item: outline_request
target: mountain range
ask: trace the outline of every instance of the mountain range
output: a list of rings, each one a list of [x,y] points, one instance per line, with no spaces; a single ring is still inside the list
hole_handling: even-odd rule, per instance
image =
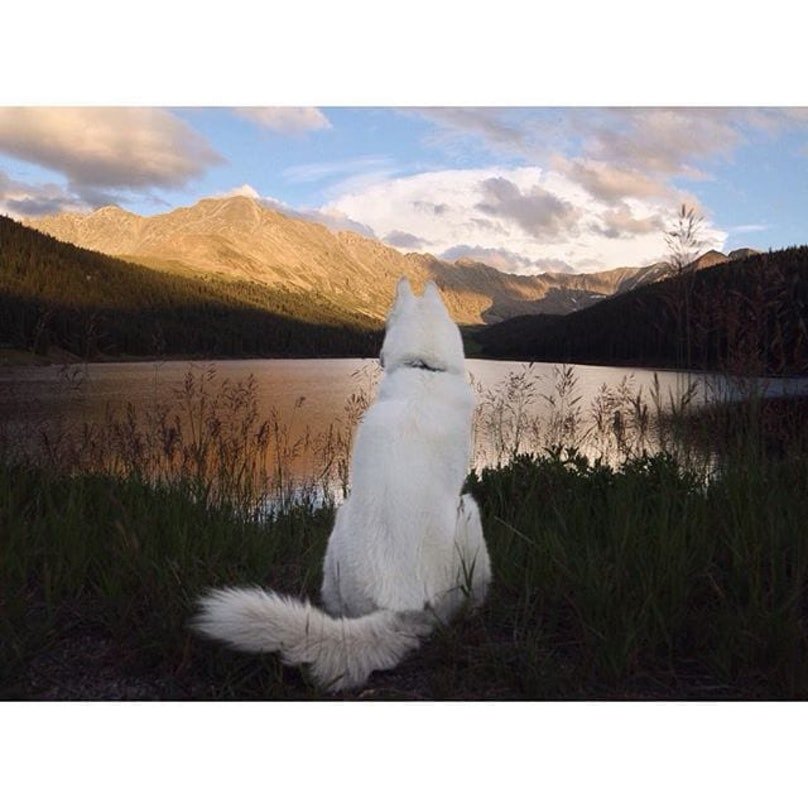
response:
[[[245,281],[180,275],[146,267],[61,241],[0,215],[0,365],[5,359],[4,351],[20,351],[60,359],[65,354],[93,361],[113,357],[243,357],[378,356],[381,332],[377,321],[334,306],[330,300],[313,292],[305,294]]]
[[[482,263],[461,259],[452,263],[426,254],[402,254],[374,240],[349,232],[333,233],[323,226],[267,209],[247,197],[209,200],[159,216],[143,217],[109,206],[88,214],[65,214],[32,221],[41,231],[0,215],[0,352],[20,350],[50,356],[55,349],[86,360],[119,357],[377,356],[382,336],[382,321],[398,277],[405,274],[417,283],[434,277],[467,338],[467,350],[494,358],[721,369],[736,373],[808,373],[808,246],[759,254],[752,250],[706,253],[679,273],[665,262],[639,268],[619,268],[590,275],[508,275]]]
[[[349,231],[332,232],[326,226],[276,211],[247,196],[202,199],[194,205],[151,216],[141,216],[110,205],[88,213],[65,213],[23,220],[24,224],[63,241],[161,271],[202,280],[245,282],[304,296],[312,294],[353,315],[381,322],[390,304],[396,280],[403,274],[419,285],[432,278],[442,290],[452,317],[462,325],[489,324],[528,314],[567,314],[671,275],[671,266],[664,261],[643,267],[625,267],[587,274],[548,272],[535,275],[508,274],[482,263],[462,258],[453,262],[422,253],[402,253],[377,240]],[[740,250],[727,255],[713,250],[700,257],[694,266],[702,268],[744,256],[754,251]]]
[[[719,254],[702,256],[700,271],[678,273],[654,283],[648,283],[567,315],[524,315],[477,330],[474,336],[483,356],[504,359],[719,370],[734,375],[805,375],[808,371],[808,245],[763,253],[751,252],[728,261]]]

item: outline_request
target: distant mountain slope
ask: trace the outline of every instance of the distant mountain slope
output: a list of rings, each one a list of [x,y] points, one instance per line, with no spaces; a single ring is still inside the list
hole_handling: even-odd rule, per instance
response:
[[[545,361],[720,369],[732,372],[776,373],[808,373],[808,246],[767,253],[750,254],[731,260],[720,253],[707,258],[713,265],[699,271],[690,271],[599,302],[587,309],[560,317],[524,316],[484,328],[474,334],[484,356]]]
[[[25,220],[27,224],[66,242],[181,275],[254,282],[299,293],[317,293],[344,309],[382,322],[391,301],[396,280],[404,274],[418,286],[433,278],[444,291],[452,316],[461,324],[490,323],[528,313],[564,314],[587,307],[607,296],[662,278],[671,268],[665,263],[641,268],[623,268],[588,274],[543,273],[538,275],[507,274],[481,263],[464,259],[453,262],[422,254],[403,254],[381,242],[350,232],[333,233],[322,225],[281,213],[247,197],[203,199],[194,205],[146,218],[110,205],[89,214],[68,213]]]
[[[69,245],[0,215],[0,344],[45,352],[51,346],[58,346],[81,356],[181,354],[211,356],[266,355],[305,356],[376,355],[379,345],[378,321],[341,308],[315,292],[298,293],[242,280],[227,282],[168,274]]]

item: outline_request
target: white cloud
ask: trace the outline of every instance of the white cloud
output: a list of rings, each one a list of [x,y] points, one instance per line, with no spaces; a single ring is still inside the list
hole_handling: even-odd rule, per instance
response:
[[[763,135],[773,138],[784,132],[804,132],[808,116],[807,107],[771,108],[679,107],[569,108],[485,108],[408,110],[406,114],[418,114],[435,125],[425,142],[442,148],[460,165],[467,165],[468,155],[485,149],[495,162],[504,159],[544,165],[572,180],[597,199],[612,205],[629,200],[644,199],[675,207],[684,197],[675,186],[676,178],[709,182],[715,163],[731,161],[736,150]]]
[[[286,212],[288,215],[321,224],[334,232],[343,231],[352,231],[370,238],[377,238],[376,234],[372,228],[366,224],[353,219],[339,211],[320,209],[292,209],[287,207],[280,212]]]
[[[441,258],[451,261],[465,259],[482,263],[504,272],[522,274],[533,274],[546,271],[573,272],[573,268],[563,261],[549,259],[532,261],[523,256],[503,248],[494,248],[461,244],[453,247],[440,254]]]
[[[109,190],[180,187],[222,159],[204,139],[176,115],[161,109],[133,108],[67,108],[27,107],[23,108],[0,108],[0,151],[21,159],[63,173],[68,180],[70,189],[90,204],[109,201]]]
[[[730,161],[734,151],[756,132],[776,132],[805,125],[806,109],[751,110],[727,108],[514,109],[410,109],[404,114],[418,114],[435,124],[427,143],[444,148],[461,166],[475,147],[503,159],[524,161],[525,166],[431,172],[404,178],[365,177],[350,186],[334,189],[330,205],[381,233],[400,231],[430,244],[433,252],[451,257],[487,255],[500,266],[514,272],[543,265],[573,265],[578,271],[648,263],[665,256],[664,231],[670,228],[672,214],[683,202],[704,214],[703,237],[709,247],[722,248],[728,234],[709,225],[709,212],[702,211],[698,197],[675,186],[678,177],[707,182],[711,161]]]
[[[636,216],[629,205],[621,202],[618,206],[602,211],[601,216],[602,223],[593,224],[594,232],[600,233],[608,238],[630,238],[639,234],[652,233],[659,233],[666,229],[666,223],[662,215],[658,213],[642,217]]]
[[[693,173],[695,162],[707,158],[728,156],[743,139],[740,126],[744,118],[731,109],[687,108],[654,108],[606,110],[604,119],[589,131],[584,147],[587,156],[621,167],[667,177]]]
[[[529,132],[515,124],[505,120],[506,111],[493,108],[453,107],[438,107],[414,110],[440,126],[439,130],[428,139],[432,145],[442,145],[450,149],[454,148],[455,139],[470,136],[479,138],[493,150],[522,153],[529,148]]]
[[[241,196],[247,197],[253,199],[260,200],[261,196],[257,190],[247,183],[227,191],[211,194],[211,197],[216,198],[227,198]]]
[[[301,134],[305,132],[332,128],[328,118],[318,109],[313,107],[240,107],[235,109],[236,114],[265,128],[283,134]]]
[[[671,187],[654,177],[632,168],[624,168],[602,161],[585,158],[568,159],[556,154],[550,162],[553,169],[565,175],[583,187],[595,198],[608,203],[614,203],[626,197],[641,198],[671,199],[673,195]]]
[[[770,229],[770,225],[760,224],[747,224],[743,225],[740,225],[729,227],[729,231],[733,233],[747,233],[762,232]]]
[[[459,146],[472,141],[498,156],[519,156],[528,161],[543,161],[550,153],[602,162],[615,171],[642,172],[657,180],[697,171],[695,163],[706,158],[726,157],[743,141],[748,128],[776,130],[805,123],[805,110],[682,107],[674,108],[471,108],[427,109],[414,111],[437,126],[427,140],[432,145],[441,145],[456,154]]]
[[[18,219],[67,211],[74,211],[86,209],[87,205],[76,195],[57,183],[46,183],[32,184],[14,180],[0,170],[0,213]]]
[[[248,185],[241,187],[256,193],[255,197],[250,193],[233,193],[226,195],[241,195],[250,196],[258,201],[263,206],[291,217],[320,224],[335,232],[349,230],[371,238],[376,238],[374,231],[366,225],[351,219],[340,211],[321,209],[295,208],[280,200],[273,197],[261,196]],[[241,189],[234,189],[237,192]]]
[[[370,174],[374,176],[388,176],[394,173],[394,164],[391,159],[383,156],[368,156],[346,160],[315,162],[290,166],[282,171],[282,175],[285,179],[299,183],[307,183],[318,182],[331,177],[360,176]]]
[[[527,234],[537,239],[552,240],[569,237],[577,234],[576,228],[581,212],[573,205],[537,184],[523,191],[513,182],[501,176],[484,179],[480,184],[483,200],[475,205],[476,209],[495,218],[515,223]]]
[[[623,197],[618,204],[608,204],[591,193],[587,187],[558,172],[532,168],[493,168],[429,172],[402,178],[388,178],[334,198],[326,208],[367,225],[379,234],[402,233],[429,244],[432,253],[457,258],[465,255],[483,260],[486,253],[507,271],[534,272],[548,266],[570,266],[579,271],[652,263],[665,255],[664,231],[670,228],[673,207],[665,200]],[[721,248],[727,235],[706,224],[703,235],[709,246]],[[394,247],[398,238],[389,241]]]
[[[430,247],[430,243],[410,233],[398,230],[393,230],[385,235],[382,239],[387,244],[407,251],[418,252],[424,252]]]

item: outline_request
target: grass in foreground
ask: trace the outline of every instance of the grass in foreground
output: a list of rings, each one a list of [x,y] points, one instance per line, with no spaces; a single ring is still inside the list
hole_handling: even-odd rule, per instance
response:
[[[346,698],[511,699],[674,698],[807,698],[808,690],[808,464],[806,455],[739,457],[707,484],[667,454],[628,460],[615,470],[561,449],[545,456],[517,455],[507,465],[471,476],[468,486],[481,503],[495,580],[488,602],[479,613],[442,630],[397,670],[374,674],[363,692]],[[4,465],[0,471],[0,691],[4,698],[321,699],[298,670],[283,669],[275,658],[235,654],[191,636],[185,627],[196,597],[210,585],[255,583],[317,598],[322,557],[334,510],[298,503],[287,507],[270,521],[244,517],[205,490],[184,483],[149,485],[136,477],[80,476]]]

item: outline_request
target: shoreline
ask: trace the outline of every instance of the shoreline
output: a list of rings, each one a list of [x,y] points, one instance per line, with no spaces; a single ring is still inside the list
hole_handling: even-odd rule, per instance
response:
[[[193,354],[181,354],[142,356],[126,355],[101,355],[91,360],[84,359],[63,349],[53,348],[44,356],[20,349],[10,348],[0,348],[0,369],[68,365],[95,365],[180,362],[198,363],[238,361],[283,360],[335,360],[352,359],[368,361],[378,359],[378,356],[338,355],[287,355],[201,356]],[[522,365],[541,364],[560,366],[606,368],[619,368],[628,371],[634,370],[648,372],[673,373],[688,373],[702,375],[722,375],[730,378],[749,378],[716,370],[697,368],[681,368],[625,363],[598,363],[590,361],[566,361],[562,362],[542,359],[495,357],[480,355],[469,355],[466,360],[517,363]],[[763,380],[808,379],[808,374],[761,375],[752,377]]]
[[[316,355],[308,356],[281,354],[268,356],[264,355],[216,356],[189,354],[151,355],[100,355],[90,360],[82,358],[62,349],[53,349],[44,356],[20,349],[0,348],[0,367],[42,367],[64,365],[102,365],[124,363],[146,363],[151,364],[169,362],[214,362],[237,361],[282,360],[301,360],[310,359],[314,360],[343,359],[369,360],[379,358],[376,356],[340,355]]]
[[[366,361],[378,360],[378,355],[290,355],[286,354],[270,355],[217,356],[189,354],[151,355],[102,355],[89,361],[62,349],[53,349],[43,356],[29,351],[11,348],[0,348],[0,369],[45,367],[77,365],[144,364],[161,364],[169,362],[206,363],[214,362],[278,360],[341,360],[350,359]],[[633,371],[720,376],[735,379],[751,379],[774,381],[792,380],[797,381],[808,379],[808,373],[786,373],[778,375],[747,375],[733,374],[719,369],[699,368],[683,368],[623,362],[600,363],[591,361],[535,359],[504,357],[494,357],[476,354],[465,356],[466,360],[525,365],[541,364],[562,367],[618,368],[629,372]]]

